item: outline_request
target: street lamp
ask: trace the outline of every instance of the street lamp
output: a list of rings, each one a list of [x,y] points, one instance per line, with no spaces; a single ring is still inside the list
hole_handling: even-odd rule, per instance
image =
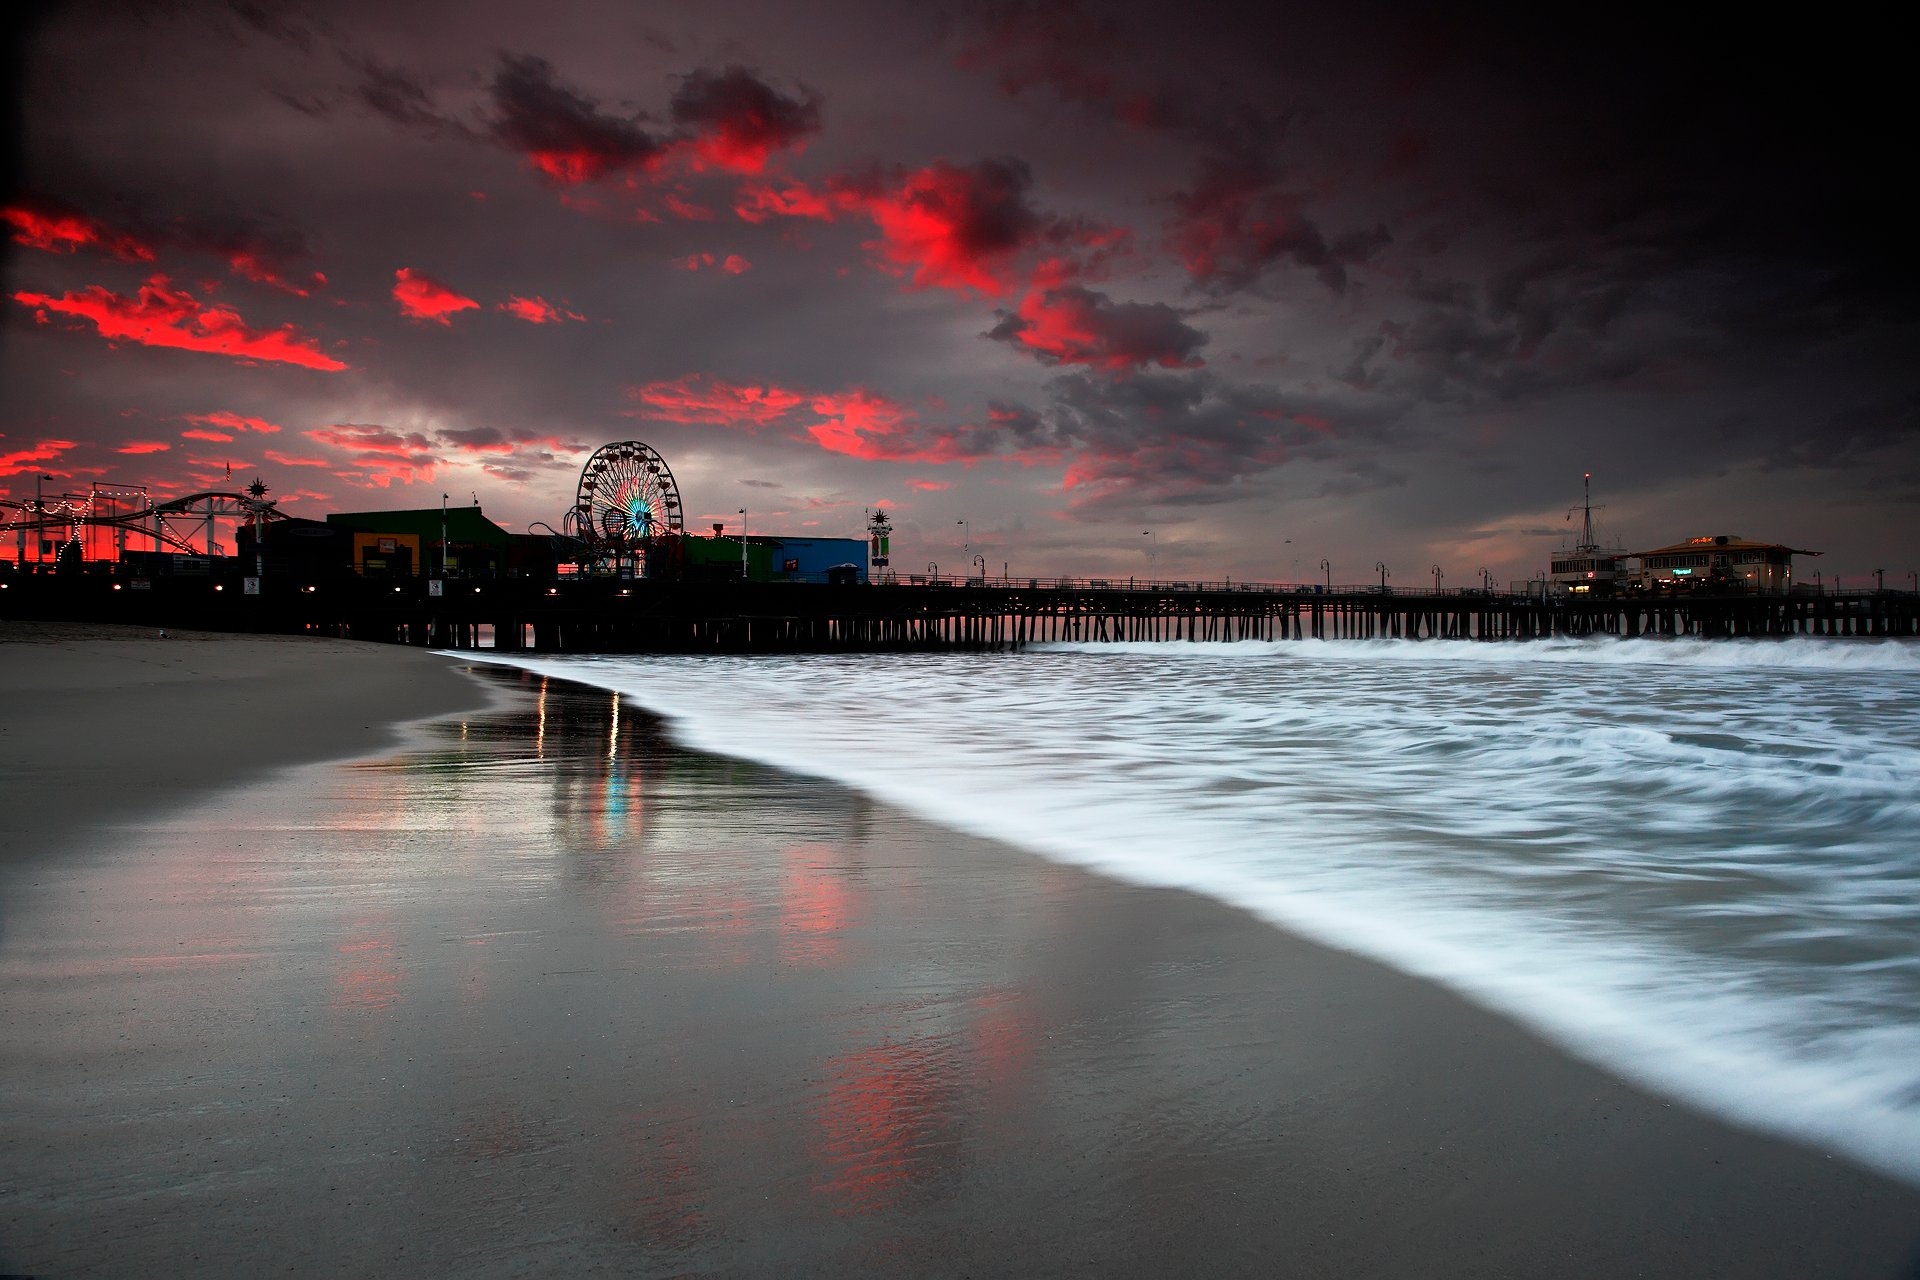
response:
[[[1377,561],[1375,566],[1380,575],[1380,590],[1383,595],[1386,591],[1386,580],[1389,575],[1389,572],[1383,561]]]
[[[1884,591],[1884,569],[1877,569],[1874,571],[1876,578],[1876,591]]]
[[[1440,594],[1443,575],[1441,567],[1436,564],[1431,566],[1431,572],[1434,578],[1434,589],[1436,595]]]
[[[447,577],[448,554],[448,515],[447,506],[449,495],[443,492],[443,510],[440,567],[441,576],[443,580]]]
[[[1491,578],[1490,571],[1484,566],[1480,568],[1479,573],[1483,583],[1483,590],[1487,595],[1492,595],[1491,584]]]
[[[983,585],[985,580],[987,570],[983,555],[979,554],[974,554],[971,559],[970,564],[978,568],[978,575]]]
[[[742,583],[748,581],[749,573],[747,539],[747,511],[744,507],[737,511],[741,518],[741,553]]]
[[[1150,567],[1150,578],[1157,573],[1157,539],[1151,530],[1143,531],[1142,536],[1148,538],[1148,551]]]
[[[963,563],[970,563],[970,528],[967,521],[963,519],[955,521],[957,525],[963,529]]]
[[[1331,567],[1329,559],[1323,558],[1320,562],[1320,567],[1325,577],[1326,592],[1330,593],[1331,589]]]

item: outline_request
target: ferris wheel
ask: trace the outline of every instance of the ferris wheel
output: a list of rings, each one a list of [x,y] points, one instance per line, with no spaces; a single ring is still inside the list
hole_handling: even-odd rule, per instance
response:
[[[581,472],[574,506],[567,518],[576,536],[604,554],[619,556],[645,552],[658,540],[684,534],[681,496],[666,460],[650,446],[637,440],[606,444],[594,452]]]

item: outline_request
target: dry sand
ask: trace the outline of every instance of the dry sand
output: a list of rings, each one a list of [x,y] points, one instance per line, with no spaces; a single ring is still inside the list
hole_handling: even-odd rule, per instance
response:
[[[261,766],[392,742],[381,717],[476,703],[483,695],[445,659],[322,641],[85,642],[34,654],[0,643],[0,799],[54,787],[6,821],[14,861],[0,864],[0,1016],[8,1030],[0,1118],[0,1271],[50,1275],[647,1275],[1920,1276],[1920,1193],[1803,1147],[1740,1132],[1628,1087],[1441,991],[1188,895],[1126,886],[938,829],[829,785],[674,749],[654,722],[590,690],[492,669],[512,705],[445,724],[377,761],[261,776]],[[163,736],[158,771],[100,808],[90,801],[145,756],[94,736],[102,720],[175,721],[198,710],[220,727]],[[247,788],[190,799],[194,787],[244,775]]]

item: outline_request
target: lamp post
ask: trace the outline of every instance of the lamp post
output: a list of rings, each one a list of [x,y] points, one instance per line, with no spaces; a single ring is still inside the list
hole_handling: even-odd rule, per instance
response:
[[[970,527],[967,520],[956,520],[957,525],[963,529],[963,563],[971,564],[970,537]]]
[[[1434,590],[1436,595],[1440,594],[1443,575],[1441,567],[1436,564],[1431,566],[1431,572],[1434,578]]]
[[[1150,569],[1150,578],[1157,574],[1157,539],[1151,530],[1143,531],[1142,536],[1148,539],[1148,550]]]
[[[1320,562],[1319,566],[1325,577],[1325,583],[1326,591],[1330,594],[1331,588],[1331,567],[1329,559],[1323,558]]]
[[[984,586],[987,570],[983,555],[975,553],[971,558],[970,565],[978,568],[978,576]]]
[[[1874,571],[1876,578],[1876,592],[1884,592],[1884,569],[1877,569]]]
[[[1380,590],[1383,595],[1387,591],[1386,582],[1389,572],[1383,561],[1377,561],[1375,566],[1380,575]]]
[[[1479,573],[1483,583],[1483,590],[1487,595],[1492,595],[1491,584],[1491,578],[1490,571],[1484,566],[1480,568]]]
[[[749,569],[747,539],[747,512],[745,508],[740,508],[737,513],[741,516],[741,553],[742,583],[747,582],[749,575]]]
[[[440,567],[441,576],[443,580],[447,577],[448,557],[448,510],[447,506],[449,495],[443,492],[443,510]]]

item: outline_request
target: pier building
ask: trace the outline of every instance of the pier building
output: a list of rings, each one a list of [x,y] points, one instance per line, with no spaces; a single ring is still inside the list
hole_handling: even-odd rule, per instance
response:
[[[1821,552],[1790,547],[1784,544],[1748,540],[1737,535],[1702,535],[1633,555],[1641,562],[1638,583],[1644,589],[1658,591],[1689,590],[1744,591],[1770,595],[1788,594],[1793,588],[1792,557],[1796,555],[1818,556]]]

